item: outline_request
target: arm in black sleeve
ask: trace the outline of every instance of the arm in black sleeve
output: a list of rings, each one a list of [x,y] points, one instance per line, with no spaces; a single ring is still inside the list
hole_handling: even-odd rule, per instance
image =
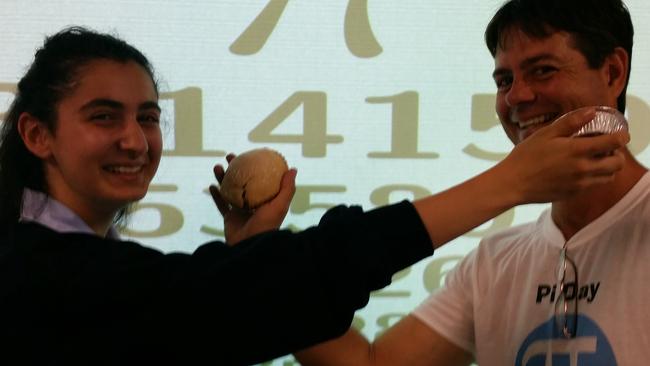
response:
[[[272,231],[250,238],[231,248],[219,242],[206,243],[190,255],[178,253],[164,254],[136,243],[110,240],[87,234],[61,234],[36,224],[17,224],[16,233],[0,237],[0,307],[7,315],[0,339],[10,339],[12,345],[4,348],[53,363],[72,364],[72,360],[87,364],[132,364],[141,359],[143,363],[245,365],[271,359],[339,335],[348,329],[355,311],[367,303],[370,292],[388,285],[394,273],[431,254],[432,244],[418,214],[410,203],[405,202],[364,213],[359,207],[337,207],[326,213],[320,224],[302,232]]]
[[[404,202],[363,213],[360,207],[336,207],[326,214],[319,225],[296,234],[285,231],[268,232],[249,239],[232,248],[221,245],[209,244],[198,249],[188,264],[187,281],[177,284],[184,294],[186,302],[196,308],[185,310],[197,317],[194,321],[214,328],[213,334],[219,334],[219,341],[214,346],[221,361],[242,364],[261,362],[343,334],[349,327],[355,311],[367,304],[370,292],[389,285],[393,274],[433,253],[432,244],[418,214],[410,203]],[[212,342],[209,337],[202,340]]]

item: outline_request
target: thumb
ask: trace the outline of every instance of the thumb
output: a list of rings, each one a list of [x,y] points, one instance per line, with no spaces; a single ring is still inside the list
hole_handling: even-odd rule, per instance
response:
[[[596,112],[596,107],[585,107],[572,111],[571,111],[561,116],[557,119],[549,126],[548,125],[547,133],[554,137],[570,137],[580,130],[580,128],[594,119]]]
[[[295,181],[297,173],[297,169],[293,168],[285,172],[282,178],[281,183],[280,190],[276,196],[272,200],[260,207],[263,208],[271,209],[277,213],[279,213],[284,217],[288,211],[293,197],[296,190]]]
[[[280,190],[278,194],[279,198],[283,201],[287,202],[287,206],[290,203],[296,190],[295,181],[297,175],[297,171],[295,168],[291,168],[284,174],[282,178]]]

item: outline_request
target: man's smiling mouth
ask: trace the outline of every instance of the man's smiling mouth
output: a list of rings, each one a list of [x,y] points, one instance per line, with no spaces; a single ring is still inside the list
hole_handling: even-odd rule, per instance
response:
[[[513,120],[512,122],[518,125],[520,129],[521,128],[524,129],[534,125],[545,123],[547,123],[552,121],[559,115],[556,113],[550,113],[542,115],[533,118],[522,121]]]

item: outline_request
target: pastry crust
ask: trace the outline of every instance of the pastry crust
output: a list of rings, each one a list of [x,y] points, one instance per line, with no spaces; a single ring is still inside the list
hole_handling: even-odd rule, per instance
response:
[[[289,170],[286,161],[282,155],[274,150],[266,148],[261,148],[248,151],[237,156],[230,162],[220,186],[221,196],[232,205],[242,209],[254,209],[273,198],[279,191],[283,174]]]

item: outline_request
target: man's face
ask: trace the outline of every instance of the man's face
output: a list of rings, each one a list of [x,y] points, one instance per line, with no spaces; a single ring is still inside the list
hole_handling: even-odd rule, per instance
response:
[[[542,127],[547,125],[563,114],[582,106],[602,105],[616,107],[617,91],[612,89],[606,61],[601,68],[590,68],[585,57],[572,45],[572,39],[567,32],[554,32],[549,37],[541,39],[529,37],[518,29],[514,28],[507,32],[503,46],[497,50],[495,57],[495,69],[493,76],[497,86],[496,110],[503,127],[513,143],[517,144]]]

